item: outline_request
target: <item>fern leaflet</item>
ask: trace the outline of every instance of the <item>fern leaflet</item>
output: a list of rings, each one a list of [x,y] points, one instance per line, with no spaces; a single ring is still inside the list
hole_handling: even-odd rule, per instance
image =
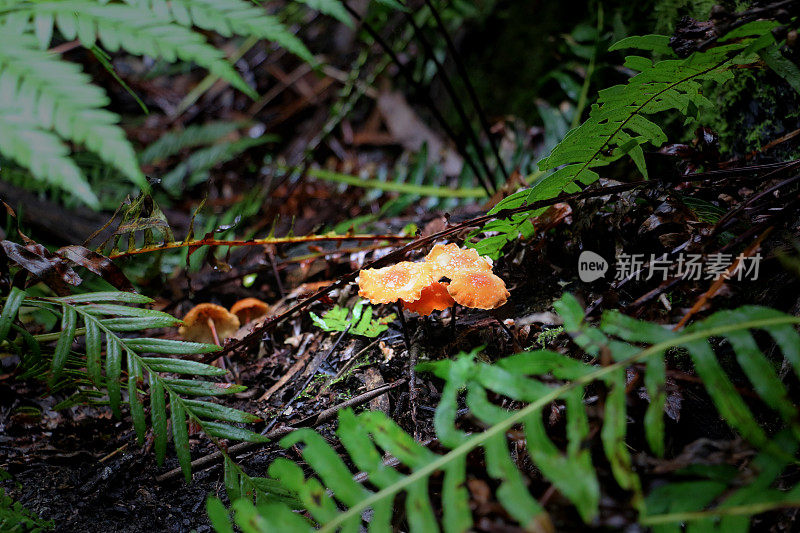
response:
[[[40,532],[53,530],[55,526],[52,520],[46,520],[42,519],[6,494],[5,489],[0,488],[0,531],[40,533]],[[7,473],[0,471],[3,475]]]
[[[267,14],[263,8],[243,0],[128,0],[131,5],[146,6],[149,10],[169,18],[176,23],[188,27],[194,26],[207,30],[214,31],[226,37],[233,35],[263,39],[277,44],[309,63],[315,63],[314,58],[304,44],[275,17]],[[326,13],[325,5],[317,6],[308,4],[313,8]],[[322,4],[338,3],[329,1]],[[339,10],[344,10],[339,3]],[[346,20],[350,20],[344,12]]]
[[[244,81],[227,61],[223,53],[206,42],[202,35],[171,21],[169,17],[156,12],[128,5],[114,4],[101,4],[87,0],[73,0],[62,2],[46,2],[29,5],[23,4],[16,13],[30,17],[38,27],[52,22],[66,40],[77,39],[89,49],[99,41],[108,51],[115,52],[122,49],[135,54],[161,58],[171,62],[179,59],[196,63],[229,82],[233,86],[252,97],[256,94]]]
[[[372,318],[372,306],[364,306],[365,301],[361,300],[352,307],[352,318],[350,314],[351,310],[337,305],[329,311],[321,318],[313,312],[309,314],[313,322],[324,331],[337,331],[342,332],[346,331],[355,335],[359,335],[369,337],[376,337],[389,328],[382,320],[377,320]]]

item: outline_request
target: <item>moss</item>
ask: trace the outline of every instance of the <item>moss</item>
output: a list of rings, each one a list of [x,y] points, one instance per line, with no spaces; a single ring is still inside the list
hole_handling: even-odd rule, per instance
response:
[[[730,156],[741,156],[753,151],[757,151],[770,142],[800,127],[800,95],[779,76],[767,68],[741,70],[737,72],[734,79],[716,90],[718,107],[701,117],[702,122],[718,132],[722,151]],[[800,155],[800,149],[793,143],[783,143],[770,151],[769,156],[784,159],[794,158]]]

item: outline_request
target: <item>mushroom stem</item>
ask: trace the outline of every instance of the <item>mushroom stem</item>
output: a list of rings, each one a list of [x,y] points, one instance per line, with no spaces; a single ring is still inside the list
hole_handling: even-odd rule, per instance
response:
[[[213,319],[209,317],[207,320],[214,342],[218,345],[221,346],[221,345],[216,329],[215,324]]]
[[[398,300],[395,304],[401,324],[403,332],[404,340],[409,356],[408,367],[409,404],[412,424],[414,429],[413,433],[415,440],[418,440],[417,428],[416,405],[417,401],[416,378],[415,368],[417,363],[419,349],[418,344],[412,347],[409,333],[407,323],[404,316],[404,309]]]
[[[411,420],[413,428],[413,438],[419,441],[417,417],[417,393],[415,368],[417,364],[420,348],[420,343],[416,343],[409,351],[409,369],[408,373],[409,377],[409,401]]]
[[[522,349],[513,333],[505,323],[497,317],[491,314],[489,315],[497,322],[500,327],[508,336],[512,344],[515,351],[522,351]]]
[[[407,324],[404,315],[404,310],[402,306],[399,302],[395,302],[396,309],[398,313],[399,318],[406,348],[410,354],[411,348],[411,344],[410,337]]]

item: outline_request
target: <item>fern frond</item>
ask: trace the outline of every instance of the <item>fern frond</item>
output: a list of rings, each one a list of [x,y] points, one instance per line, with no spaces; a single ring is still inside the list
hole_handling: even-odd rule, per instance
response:
[[[352,28],[354,26],[350,15],[339,0],[296,0],[299,2],[305,4],[310,8],[330,16]],[[402,6],[398,6],[402,9]]]
[[[710,50],[694,53],[686,59],[676,59],[668,45],[669,37],[653,35],[626,38],[609,49],[637,48],[667,54],[673,58],[655,62],[650,59],[635,55],[626,57],[625,68],[640,72],[623,85],[618,85],[599,92],[597,103],[593,105],[588,119],[568,134],[539,165],[540,171],[553,171],[531,187],[508,196],[490,210],[489,214],[556,197],[563,192],[575,193],[599,179],[598,169],[628,155],[646,179],[648,175],[642,146],[648,143],[657,148],[668,140],[662,129],[646,116],[668,111],[676,111],[685,116],[692,116],[698,108],[708,108],[713,105],[703,94],[703,83],[723,84],[733,77],[728,68],[734,63],[753,63],[758,57],[755,52],[775,41],[770,32],[777,23],[769,21],[755,21],[731,31]],[[506,243],[519,237],[528,238],[534,233],[529,218],[545,211],[541,209],[488,223],[481,231],[499,233],[472,245],[483,255],[497,257]]]
[[[350,309],[336,305],[321,317],[312,312],[309,315],[313,322],[324,331],[335,331],[342,332],[346,331],[352,334],[370,337],[376,337],[389,328],[381,321],[372,318],[372,306],[364,306],[365,301],[361,300],[352,307],[352,317]]]
[[[232,142],[225,142],[197,150],[165,175],[162,179],[162,185],[165,190],[174,195],[180,195],[184,188],[192,187],[208,180],[210,170],[215,167],[231,161],[250,148],[267,143],[276,141],[277,137],[270,135],[265,135],[255,138],[245,137]]]
[[[8,109],[0,113],[0,153],[24,167],[28,168],[34,177],[61,189],[69,190],[93,208],[99,207],[99,201],[75,162],[69,156],[69,148],[54,134],[41,128],[38,122],[20,114],[14,114]]]
[[[102,108],[109,103],[103,90],[90,84],[90,78],[82,73],[78,65],[63,61],[56,56],[39,49],[33,36],[1,34],[0,39],[0,120],[8,120],[12,116],[20,117],[19,122],[28,122],[27,129],[52,130],[64,139],[87,147],[141,188],[147,189],[147,182],[140,170],[132,147],[117,123],[120,117]],[[65,147],[53,152],[54,143],[45,142],[45,161],[48,153],[58,156],[58,161],[50,164],[50,171],[34,170],[34,166],[40,166],[39,144],[28,141],[31,148],[37,148],[37,157],[28,156],[12,141],[2,143],[10,157],[31,169],[37,177],[51,176],[50,182],[89,198],[89,203],[96,203],[96,198],[88,190],[88,186],[73,163],[69,164],[64,161]],[[67,181],[65,174],[71,177]]]
[[[700,480],[681,480],[657,487],[646,499],[647,514],[641,518],[640,523],[645,526],[650,526],[655,533],[670,533],[680,531],[682,522],[690,524],[690,528],[713,532],[745,531],[749,530],[750,516],[776,509],[800,506],[800,484],[786,492],[773,488],[792,461],[786,458],[796,455],[798,447],[798,441],[785,431],[776,435],[771,447],[785,451],[785,457],[778,457],[768,452],[762,452],[752,463],[746,472],[742,473],[732,467],[728,470],[717,469],[708,471]],[[687,477],[697,477],[697,471],[691,472],[687,469],[677,474]]]
[[[8,341],[8,331],[19,331],[13,323],[23,305],[50,309],[60,316],[61,325],[50,364],[50,384],[63,383],[62,374],[68,374],[74,384],[85,375],[99,390],[106,389],[111,410],[119,417],[125,394],[139,444],[143,443],[147,424],[140,391],[145,382],[149,383],[150,413],[157,463],[162,464],[166,454],[168,434],[167,415],[171,421],[173,442],[181,466],[188,482],[191,476],[187,420],[191,421],[213,440],[220,438],[258,442],[264,440],[264,436],[237,425],[255,422],[260,418],[248,413],[216,404],[200,398],[232,394],[245,389],[241,386],[196,379],[196,375],[211,377],[223,375],[227,371],[203,363],[163,356],[207,353],[218,350],[219,346],[167,339],[123,337],[120,333],[151,328],[176,326],[181,321],[165,313],[132,306],[153,302],[148,298],[137,294],[122,292],[105,292],[53,298],[29,298],[19,289],[14,289],[6,300],[0,319],[0,342],[5,341],[23,356],[23,363],[41,372],[41,353],[37,351],[35,365],[28,365],[23,344],[30,341],[24,334],[22,341]],[[86,354],[76,358],[70,349],[79,334],[85,334]],[[35,348],[50,335],[32,337]]]
[[[242,127],[244,123],[232,121],[233,122],[215,122],[199,125],[192,125],[183,130],[167,132],[141,152],[139,158],[142,165],[150,165],[164,160],[179,153],[183,150],[213,144]]]
[[[295,492],[321,531],[359,531],[364,513],[368,513],[370,530],[391,531],[395,514],[393,504],[397,495],[405,494],[407,529],[411,531],[438,531],[440,521],[445,531],[465,531],[472,527],[468,494],[464,486],[467,454],[482,447],[488,475],[497,482],[496,499],[524,529],[551,531],[550,519],[527,488],[526,480],[508,450],[507,432],[520,424],[526,437],[526,448],[538,471],[574,505],[586,523],[598,515],[600,495],[599,479],[588,443],[591,438],[589,415],[584,399],[590,386],[593,394],[600,393],[603,416],[591,424],[601,424],[600,443],[618,485],[632,493],[634,505],[651,524],[682,520],[684,508],[665,510],[658,495],[645,499],[626,444],[626,368],[643,361],[650,376],[647,386],[652,398],[665,389],[664,358],[667,350],[687,350],[720,415],[761,451],[761,475],[727,499],[732,515],[748,514],[740,506],[744,497],[768,486],[790,463],[800,440],[798,419],[773,368],[753,340],[753,330],[767,333],[796,371],[800,372],[800,336],[795,328],[800,318],[753,306],[716,314],[680,334],[612,312],[605,314],[599,328],[591,328],[583,322],[583,309],[569,294],[555,304],[574,340],[590,354],[610,353],[614,362],[602,367],[547,350],[519,353],[490,364],[478,360],[475,352],[460,355],[457,359],[425,363],[419,366],[446,381],[433,422],[441,445],[451,450],[442,456],[426,449],[381,412],[341,412],[337,434],[352,463],[367,476],[371,489],[355,480],[348,465],[321,435],[309,429],[298,430],[281,440],[282,447],[301,445],[303,458],[320,478],[307,478],[298,464],[279,458],[269,467],[269,475]],[[769,440],[713,355],[711,339],[726,338],[759,398],[783,418],[788,430],[776,440]],[[251,503],[236,502],[234,521],[245,530],[264,531],[281,526],[288,531],[309,531],[313,525],[272,504],[269,513],[256,513],[264,527],[247,529],[242,521],[253,514]],[[542,409],[554,402],[564,406],[567,447],[562,451],[548,436]],[[761,509],[799,503],[796,488],[786,493],[772,489],[758,500]],[[461,393],[472,417],[488,429],[468,434],[455,425]],[[429,491],[430,477],[441,472],[441,517],[435,514]],[[663,425],[647,435],[654,449],[663,440]],[[383,454],[389,454],[411,473],[406,474],[385,464]],[[495,398],[528,404],[517,410],[502,409]],[[649,418],[663,418],[663,403],[653,399]],[[705,512],[707,500],[695,500],[690,510]],[[658,513],[675,513],[666,519]],[[725,513],[721,507],[711,512]]]
[[[130,0],[130,5],[145,6],[154,13],[168,17],[177,24],[188,27],[194,26],[213,31],[227,37],[234,35],[245,37],[253,37],[273,42],[284,48],[309,63],[315,63],[314,58],[304,44],[276,17],[267,14],[263,8],[244,0]],[[320,6],[309,6],[323,12],[330,4],[339,2],[328,0]],[[339,10],[344,10],[339,3]]]
[[[122,50],[139,55],[146,55],[172,62],[178,59],[196,63],[229,82],[232,86],[255,98],[255,93],[244,81],[226,59],[222,51],[208,44],[202,35],[172,21],[170,17],[155,11],[129,5],[113,4],[101,4],[87,0],[72,0],[63,2],[47,2],[25,5],[17,10],[17,14],[28,15],[36,26],[45,25],[52,21],[66,40],[79,39],[84,46],[90,48],[99,42],[110,52]]]

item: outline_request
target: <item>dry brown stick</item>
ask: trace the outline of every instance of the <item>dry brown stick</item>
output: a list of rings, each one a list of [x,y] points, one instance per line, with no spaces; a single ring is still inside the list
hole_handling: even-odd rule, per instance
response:
[[[415,440],[419,440],[417,417],[417,397],[418,399],[416,384],[416,367],[420,350],[420,343],[418,342],[409,348],[409,359],[408,364],[409,368],[408,372],[409,388],[409,399],[410,413],[413,430],[413,436]]]
[[[300,348],[297,360],[287,372],[261,396],[258,399],[258,401],[266,401],[279,389],[294,377],[305,365],[311,355],[311,352],[307,352],[306,347],[313,336],[309,334],[303,342]]]
[[[406,383],[406,379],[402,378],[390,384],[368,391],[325,410],[315,416],[299,420],[294,426],[284,426],[273,430],[263,435],[271,440],[280,438],[302,427],[314,427],[330,420],[342,409],[361,405]],[[210,467],[224,458],[222,452],[217,451],[192,461],[191,466],[192,471],[202,470]],[[264,443],[242,442],[228,448],[227,453],[231,458],[253,449]],[[182,469],[178,467],[156,477],[156,481],[162,483],[182,476]]]
[[[163,250],[181,248],[194,248],[202,246],[250,246],[273,245],[318,242],[373,241],[406,241],[414,237],[401,235],[385,235],[355,234],[353,235],[320,235],[285,237],[268,237],[260,239],[234,240],[219,240],[212,238],[205,238],[196,240],[167,242],[151,246],[147,246],[136,249],[122,251],[108,256],[109,260],[139,254],[150,253]]]
[[[385,385],[371,390],[349,399],[335,406],[329,408],[314,416],[303,419],[297,422],[295,427],[315,427],[331,419],[339,410],[350,407],[361,405],[389,391],[402,385],[406,382],[406,378],[401,378],[389,384]]]
[[[769,227],[739,256],[735,258],[724,274],[720,276],[712,283],[710,287],[695,303],[689,311],[678,323],[673,329],[673,331],[678,331],[683,328],[692,316],[702,309],[706,302],[712,298],[726,282],[729,277],[740,263],[741,258],[751,256],[758,248],[765,237],[772,231],[773,227]]]

